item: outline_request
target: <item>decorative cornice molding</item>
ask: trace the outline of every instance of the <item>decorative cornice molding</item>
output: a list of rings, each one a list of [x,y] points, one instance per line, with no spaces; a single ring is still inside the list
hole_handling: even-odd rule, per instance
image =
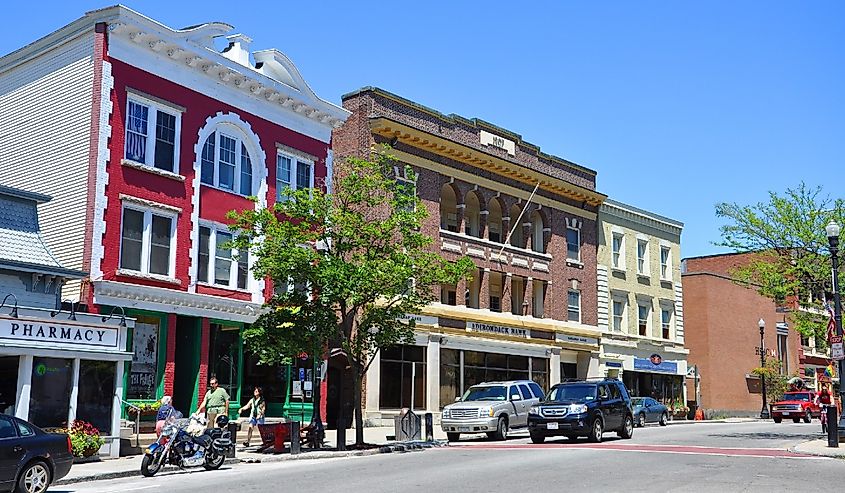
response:
[[[93,281],[95,304],[107,304],[181,314],[252,323],[257,319],[263,309],[261,304],[208,295],[191,293],[178,290],[111,281]]]
[[[679,222],[624,204],[609,199],[600,205],[600,214],[611,216],[656,229],[656,230],[680,237],[684,223]]]

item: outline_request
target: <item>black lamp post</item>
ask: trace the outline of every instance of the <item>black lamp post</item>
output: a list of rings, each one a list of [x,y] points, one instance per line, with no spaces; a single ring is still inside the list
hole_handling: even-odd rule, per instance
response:
[[[832,282],[834,301],[834,317],[837,335],[842,337],[843,333],[841,314],[842,309],[840,295],[838,279],[838,251],[840,227],[832,218],[825,229],[828,238],[832,260]],[[840,402],[844,402],[845,394],[843,394],[843,370],[845,370],[845,361],[839,359],[838,366],[838,374],[840,381]],[[838,435],[842,436],[845,432],[845,412],[838,421]]]
[[[766,388],[765,375],[761,375],[762,395],[762,406],[760,414],[760,419],[769,419],[770,415],[767,404],[767,393]],[[765,348],[764,344],[765,322],[761,317],[758,322],[760,333],[760,350],[761,368],[765,369]]]

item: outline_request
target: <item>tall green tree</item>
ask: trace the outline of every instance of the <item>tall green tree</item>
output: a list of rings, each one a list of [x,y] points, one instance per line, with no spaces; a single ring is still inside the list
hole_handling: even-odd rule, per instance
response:
[[[729,223],[720,227],[722,239],[717,245],[752,254],[752,260],[732,273],[739,282],[755,286],[759,293],[782,305],[792,300],[797,301],[803,310],[790,312],[790,317],[795,328],[806,337],[813,337],[824,346],[827,317],[823,309],[824,300],[830,301],[832,285],[830,249],[824,226],[832,219],[843,225],[843,200],[825,195],[821,187],[813,187],[802,184],[781,194],[770,192],[768,201],[750,205],[741,205],[734,203],[720,203],[716,205],[716,215]]]
[[[270,208],[229,213],[236,232],[235,244],[240,249],[248,248],[255,259],[253,271],[257,278],[270,277],[276,286],[292,286],[292,289],[279,289],[267,305],[267,310],[246,333],[246,342],[262,361],[273,361],[280,353],[289,354],[330,344],[339,345],[347,356],[354,380],[353,396],[357,444],[363,444],[362,379],[380,348],[412,342],[415,323],[403,321],[404,314],[416,314],[435,298],[435,288],[441,284],[454,284],[471,273],[475,266],[467,257],[450,263],[431,249],[432,239],[419,231],[427,212],[415,192],[415,178],[410,168],[404,169],[403,177],[394,176],[399,166],[385,148],[378,148],[366,159],[351,157],[337,164],[330,194],[317,189],[284,190],[280,201]]]

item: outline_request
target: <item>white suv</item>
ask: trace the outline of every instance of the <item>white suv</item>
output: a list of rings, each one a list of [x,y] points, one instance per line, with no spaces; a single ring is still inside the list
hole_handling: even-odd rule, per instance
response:
[[[509,428],[523,428],[528,426],[528,411],[544,397],[543,389],[536,383],[529,380],[499,382],[486,382],[472,386],[453,404],[448,405],[442,410],[441,426],[450,441],[458,441],[461,433],[475,433],[486,432],[489,438],[497,440],[506,440]]]

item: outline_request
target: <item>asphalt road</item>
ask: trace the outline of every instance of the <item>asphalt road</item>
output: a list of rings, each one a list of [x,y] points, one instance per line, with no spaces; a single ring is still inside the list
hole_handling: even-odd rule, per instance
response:
[[[620,440],[610,433],[602,444],[590,444],[585,441],[551,440],[542,445],[531,445],[525,434],[516,434],[506,442],[493,442],[471,437],[455,446],[402,454],[386,454],[364,457],[243,464],[210,472],[163,472],[154,478],[133,478],[58,486],[50,491],[67,493],[156,491],[181,492],[237,490],[241,492],[262,492],[309,488],[318,488],[322,491],[415,492],[421,491],[456,492],[529,492],[549,490],[623,491],[768,492],[808,490],[835,490],[845,476],[845,460],[804,456],[787,452],[789,446],[821,436],[818,421],[809,424],[775,423],[710,423],[636,429],[632,440]]]

